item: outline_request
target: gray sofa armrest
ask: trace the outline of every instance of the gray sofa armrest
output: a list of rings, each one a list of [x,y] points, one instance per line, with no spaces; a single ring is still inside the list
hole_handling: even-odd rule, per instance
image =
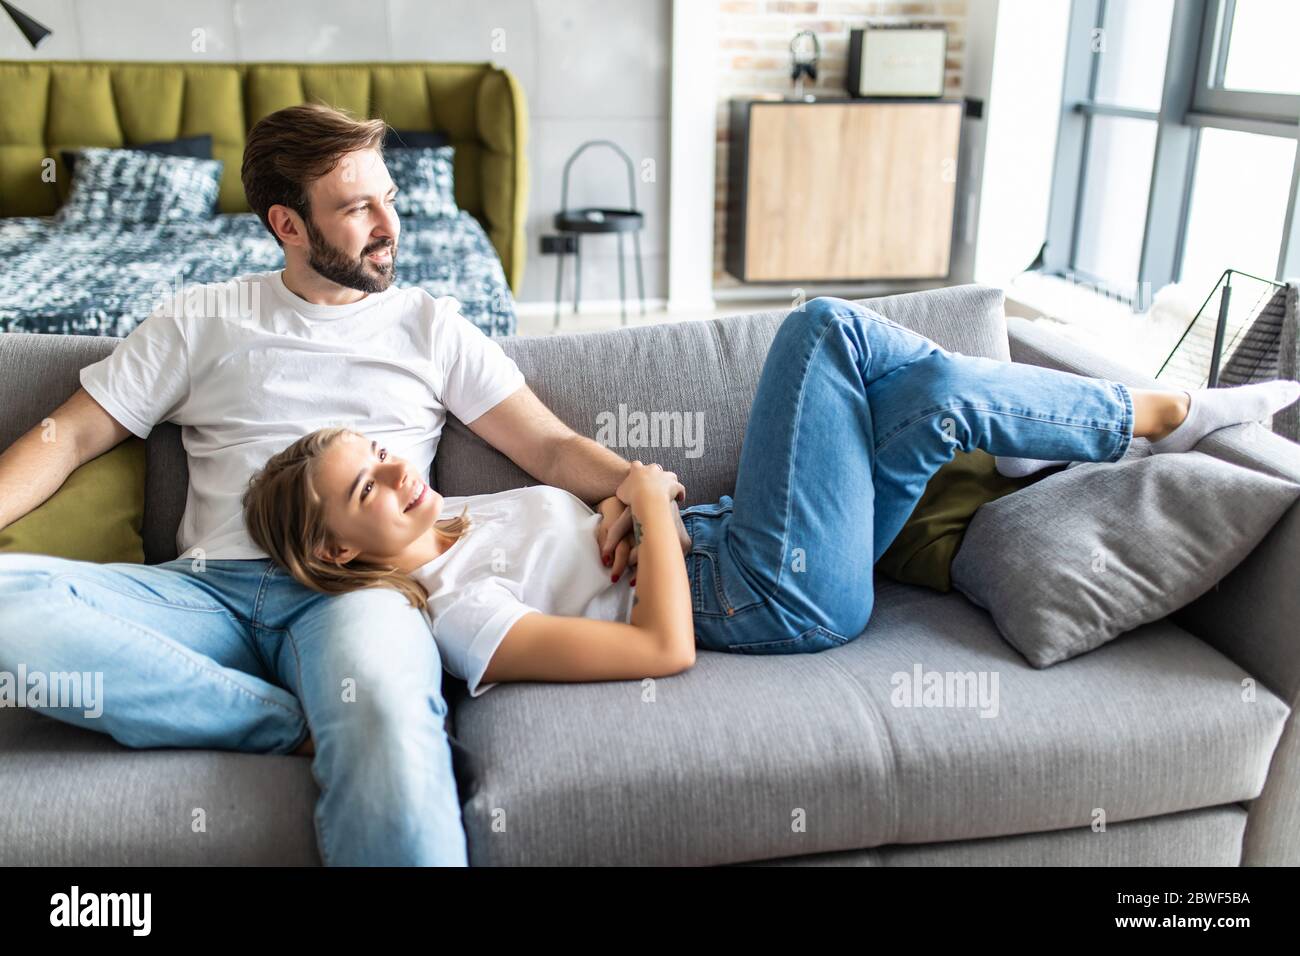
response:
[[[1264,791],[1252,804],[1243,850],[1243,864],[1300,865],[1300,717],[1296,717],[1300,698],[1300,506],[1299,502],[1286,513],[1251,554],[1209,592],[1169,616],[1177,624],[1216,648],[1289,704],[1293,710],[1276,749]],[[1023,317],[1007,317],[1011,360],[1117,381],[1133,387],[1169,388]],[[1199,443],[1196,450],[1236,464],[1300,483],[1300,446],[1255,424],[1217,430]]]

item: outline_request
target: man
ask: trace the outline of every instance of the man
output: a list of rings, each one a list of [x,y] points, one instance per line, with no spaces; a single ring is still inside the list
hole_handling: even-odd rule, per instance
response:
[[[445,720],[441,662],[424,616],[387,588],[333,596],[306,589],[273,564],[246,536],[240,504],[248,479],[273,453],[320,426],[346,423],[429,469],[448,411],[538,479],[600,505],[602,556],[616,578],[629,564],[628,517],[613,493],[631,466],[610,450],[569,430],[536,398],[502,348],[459,314],[457,300],[393,286],[400,247],[393,184],[382,159],[383,121],[358,122],[327,106],[303,105],[280,110],[259,121],[248,136],[241,175],[249,203],[284,249],[285,269],[200,288],[204,296],[179,295],[159,307],[106,358],[81,370],[82,388],[51,414],[53,429],[37,425],[0,456],[0,529],[47,500],[73,470],[133,434],[144,439],[159,420],[180,423],[191,476],[176,560],[159,565],[99,564],[23,554],[0,555],[0,670],[103,672],[105,706],[95,719],[69,708],[46,710],[52,717],[108,733],[126,746],[209,748],[280,754],[311,753],[321,794],[315,813],[318,846],[325,864],[467,864],[467,852]]]

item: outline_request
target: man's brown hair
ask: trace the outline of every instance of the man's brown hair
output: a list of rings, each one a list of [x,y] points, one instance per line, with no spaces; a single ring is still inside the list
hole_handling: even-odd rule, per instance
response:
[[[268,212],[271,206],[281,204],[295,211],[306,220],[310,218],[308,188],[311,183],[332,171],[344,155],[359,149],[372,148],[382,151],[386,125],[382,119],[356,120],[347,112],[324,105],[312,103],[287,107],[269,114],[257,122],[248,135],[241,170],[241,177],[248,202],[278,243],[283,244],[269,223]]]

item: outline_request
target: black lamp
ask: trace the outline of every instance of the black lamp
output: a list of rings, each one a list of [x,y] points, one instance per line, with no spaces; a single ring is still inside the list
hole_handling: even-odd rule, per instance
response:
[[[37,47],[52,31],[25,13],[4,0],[0,0],[0,5],[23,34],[33,48]]]

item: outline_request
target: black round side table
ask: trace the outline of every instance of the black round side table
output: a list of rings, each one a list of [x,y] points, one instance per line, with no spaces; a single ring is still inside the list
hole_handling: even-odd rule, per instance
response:
[[[627,324],[623,235],[630,232],[633,240],[641,316],[646,314],[639,234],[644,225],[644,216],[636,207],[634,173],[634,164],[628,155],[616,144],[608,140],[592,140],[581,145],[567,160],[563,171],[561,211],[554,216],[555,229],[563,236],[574,235],[575,242],[574,314],[578,313],[580,294],[581,266],[581,238],[583,234],[614,233],[618,238],[620,306],[623,326]],[[629,207],[625,209],[596,207],[569,209],[567,202],[570,169],[576,159],[588,148],[597,145],[607,146],[619,153],[626,165],[629,191]],[[559,328],[563,272],[565,255],[562,244],[557,263],[554,331]]]

